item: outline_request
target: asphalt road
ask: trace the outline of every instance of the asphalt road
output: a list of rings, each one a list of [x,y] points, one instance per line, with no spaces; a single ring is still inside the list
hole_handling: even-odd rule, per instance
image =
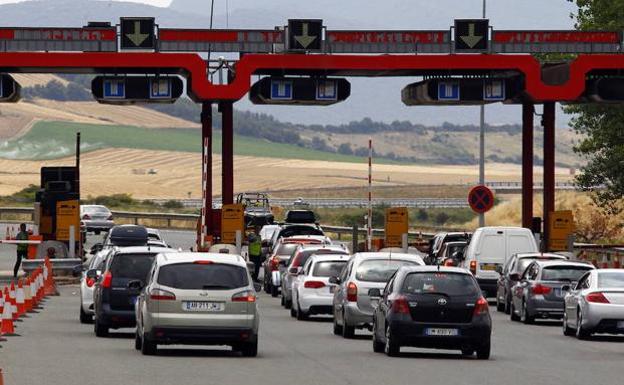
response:
[[[624,338],[605,337],[583,342],[563,336],[558,323],[528,326],[510,321],[499,313],[494,313],[493,357],[488,361],[464,358],[454,352],[406,349],[401,358],[389,358],[381,354],[373,353],[369,333],[360,331],[356,340],[346,340],[332,335],[329,320],[297,321],[279,306],[279,301],[262,294],[259,301],[262,316],[259,354],[258,358],[243,358],[227,350],[211,347],[204,348],[176,346],[159,348],[159,357],[145,357],[133,349],[133,329],[113,332],[109,338],[95,338],[91,325],[81,325],[78,320],[78,287],[62,287],[60,296],[49,299],[41,312],[18,324],[19,337],[10,337],[0,350],[0,366],[5,372],[5,385],[122,384],[126,385],[217,384],[237,385],[254,383],[275,385],[336,384],[445,384],[524,384],[622,384],[622,364],[624,357]]]

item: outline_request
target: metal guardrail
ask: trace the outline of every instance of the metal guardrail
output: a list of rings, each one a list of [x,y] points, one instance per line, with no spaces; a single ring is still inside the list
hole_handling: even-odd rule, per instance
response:
[[[73,258],[61,259],[56,258],[50,260],[53,270],[62,271],[71,271],[77,266],[83,263],[81,259],[77,258]],[[25,272],[29,273],[33,271],[37,268],[43,265],[45,261],[44,259],[27,259],[22,261],[22,268]]]
[[[467,199],[459,198],[373,198],[373,206],[380,206],[382,205],[394,207],[425,208],[461,208],[468,207]],[[296,202],[296,199],[290,198],[271,198],[271,205],[290,208],[293,207],[304,208],[308,207],[321,208],[350,208],[355,207],[362,208],[368,206],[368,200],[359,198],[303,198],[303,204]],[[180,200],[173,200],[186,208],[202,208],[202,199],[182,199]],[[154,199],[148,201],[161,205],[171,200],[159,199]],[[213,199],[213,208],[221,207],[221,198]]]

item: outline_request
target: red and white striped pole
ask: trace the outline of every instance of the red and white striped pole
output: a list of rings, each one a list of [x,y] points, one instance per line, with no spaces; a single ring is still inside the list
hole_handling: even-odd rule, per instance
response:
[[[372,139],[373,138],[369,137],[369,147],[368,170],[368,204],[367,227],[367,251],[372,251],[372,158],[373,154],[372,143]]]

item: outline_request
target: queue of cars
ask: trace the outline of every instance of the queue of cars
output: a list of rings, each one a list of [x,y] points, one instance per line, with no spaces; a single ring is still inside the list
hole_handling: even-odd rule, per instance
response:
[[[280,298],[282,305],[299,321],[315,316],[332,316],[333,334],[352,339],[359,328],[372,331],[372,350],[396,357],[403,346],[458,350],[464,355],[485,359],[490,358],[492,323],[487,297],[494,297],[499,311],[509,312],[511,320],[532,323],[538,319],[563,318],[563,333],[583,339],[594,333],[624,333],[624,270],[596,270],[591,264],[569,261],[565,255],[538,252],[536,242],[528,230],[517,228],[481,228],[473,233],[441,234],[432,243],[437,250],[426,255],[414,250],[388,249],[377,252],[350,252],[345,245],[331,240],[317,223],[302,223],[312,216],[298,215],[302,222],[273,225],[262,232],[267,256],[263,266],[265,291]],[[252,281],[247,261],[234,250],[218,247],[207,253],[185,253],[168,248],[158,233],[142,227],[125,225],[113,227],[106,235],[83,273],[81,284],[80,322],[93,322],[96,336],[106,337],[112,328],[135,327],[135,348],[146,355],[157,354],[158,346],[173,344],[228,345],[245,356],[257,356],[260,317],[257,306],[257,293],[262,287]]]

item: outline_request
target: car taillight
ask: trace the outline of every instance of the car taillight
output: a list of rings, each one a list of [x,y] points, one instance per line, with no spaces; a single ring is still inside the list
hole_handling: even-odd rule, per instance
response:
[[[603,293],[599,292],[593,292],[595,293],[591,293],[586,296],[586,300],[589,302],[596,303],[610,303],[608,299],[605,297]]]
[[[175,300],[176,298],[175,294],[172,293],[168,291],[160,289],[152,289],[150,292],[150,299],[153,300]]]
[[[320,281],[307,281],[304,283],[304,287],[306,288],[313,289],[318,289],[322,288],[326,286],[324,282]]]
[[[87,220],[91,219],[89,215],[88,214],[84,214],[82,218],[83,220]]]
[[[102,287],[105,288],[110,288],[112,283],[112,274],[110,271],[106,271],[103,276],[102,281]]]
[[[403,296],[398,296],[392,303],[392,309],[394,313],[403,314],[410,314],[409,305],[407,299]]]
[[[249,290],[232,295],[232,301],[235,302],[254,302],[256,301],[256,297],[255,293]]]
[[[270,266],[272,271],[277,271],[279,268],[280,259],[276,256],[275,256],[271,259],[270,264]]]
[[[95,283],[96,282],[95,279],[91,278],[87,278],[86,281],[87,288],[88,287],[92,287]]]
[[[476,301],[474,310],[473,315],[485,315],[489,313],[489,306],[487,300],[483,297],[481,297]]]
[[[477,266],[477,261],[475,260],[471,260],[473,261],[470,261],[469,269],[473,275],[476,274]]]
[[[356,302],[357,300],[357,286],[355,283],[351,282],[347,285],[347,301],[352,302]]]
[[[208,265],[213,264],[213,261],[207,260],[197,260],[192,263],[196,264],[203,265]]]
[[[552,289],[551,287],[545,286],[540,284],[536,284],[531,290],[533,294],[538,295],[543,295],[551,293]]]

